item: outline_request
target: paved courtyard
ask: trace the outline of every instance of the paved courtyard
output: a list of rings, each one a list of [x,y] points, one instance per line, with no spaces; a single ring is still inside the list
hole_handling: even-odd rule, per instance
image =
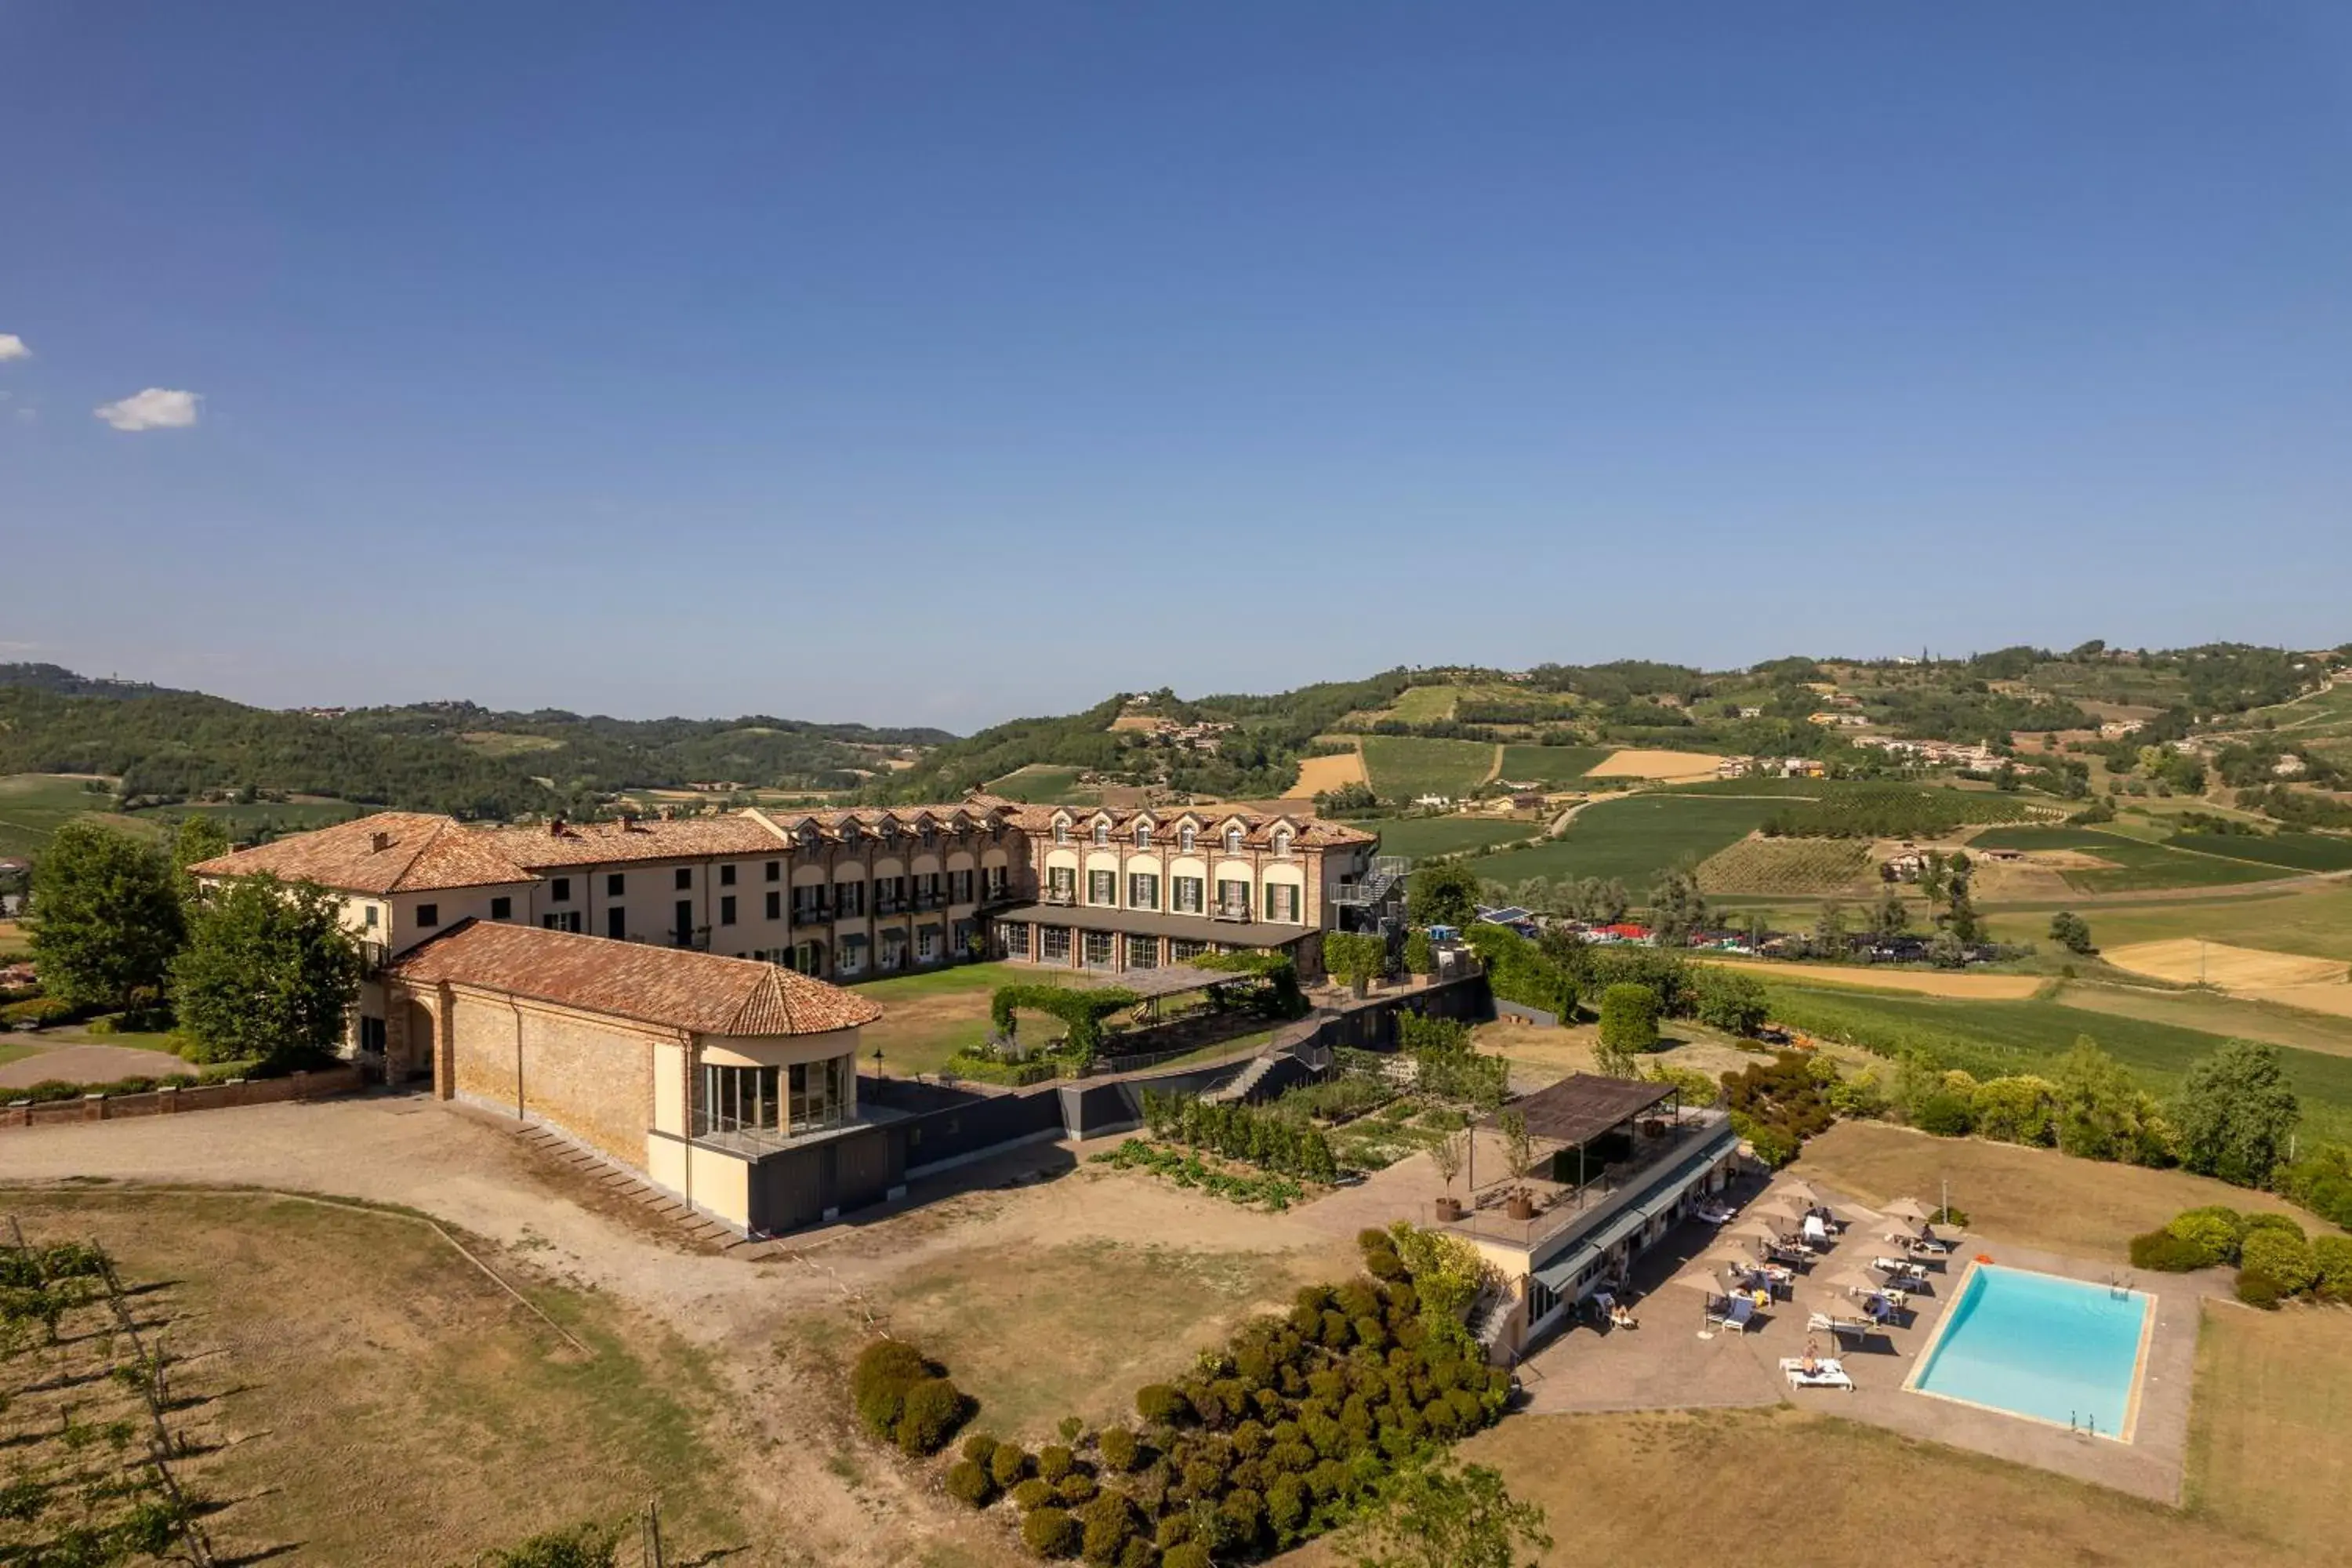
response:
[[[1798,1404],[1807,1408],[2034,1466],[2168,1504],[2180,1501],[2199,1319],[2204,1300],[2228,1300],[2227,1282],[2219,1274],[2128,1280],[2154,1296],[2156,1324],[2149,1342],[2135,1436],[2127,1444],[1904,1389],[1971,1260],[1980,1255],[2005,1265],[2105,1284],[2116,1276],[2115,1268],[1964,1235],[1945,1265],[1930,1265],[1927,1289],[1911,1294],[1909,1320],[1856,1342],[1807,1331],[1809,1310],[1842,1295],[1819,1280],[1870,1261],[1886,1223],[1858,1218],[1831,1251],[1798,1276],[1792,1300],[1778,1301],[1744,1334],[1706,1329],[1701,1293],[1666,1283],[1718,1242],[1715,1228],[1689,1220],[1642,1258],[1632,1281],[1638,1328],[1601,1330],[1581,1321],[1539,1348],[1518,1369],[1534,1413],[1563,1414]],[[1780,1359],[1806,1354],[1809,1344],[1817,1354],[1840,1357],[1857,1386],[1854,1392],[1790,1389],[1779,1367]]]

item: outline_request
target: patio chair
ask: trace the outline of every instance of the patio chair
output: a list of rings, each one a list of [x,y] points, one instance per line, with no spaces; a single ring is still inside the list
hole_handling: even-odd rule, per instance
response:
[[[1718,1327],[1736,1333],[1748,1331],[1758,1310],[1751,1297],[1735,1296],[1730,1299],[1728,1306],[1721,1312],[1708,1311],[1706,1321],[1709,1327]]]
[[[1782,1358],[1780,1365],[1790,1384],[1797,1388],[1833,1388],[1852,1393],[1856,1386],[1837,1358],[1815,1358],[1811,1368],[1808,1370],[1802,1358]]]
[[[1926,1271],[1922,1266],[1909,1259],[1881,1255],[1871,1261],[1873,1268],[1889,1276],[1892,1281],[1910,1280],[1924,1284],[1927,1278]]]

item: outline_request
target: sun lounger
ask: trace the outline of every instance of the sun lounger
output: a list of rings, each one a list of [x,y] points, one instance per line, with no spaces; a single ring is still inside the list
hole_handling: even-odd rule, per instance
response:
[[[1873,1268],[1897,1279],[1908,1279],[1925,1282],[1927,1277],[1924,1268],[1912,1260],[1881,1255],[1871,1261]]]
[[[1800,1388],[1834,1388],[1853,1393],[1855,1384],[1836,1358],[1816,1358],[1812,1368],[1808,1371],[1801,1358],[1783,1358],[1780,1363],[1790,1385]]]
[[[1915,1253],[1927,1256],[1941,1257],[1947,1256],[1953,1251],[1953,1244],[1941,1238],[1931,1236],[1916,1236],[1909,1238],[1906,1244],[1909,1250]]]
[[[1729,1331],[1743,1332],[1749,1328],[1756,1312],[1756,1307],[1752,1299],[1745,1296],[1735,1296],[1730,1299],[1728,1307],[1721,1312],[1708,1311],[1706,1321],[1709,1326],[1722,1328]]]
[[[1870,1319],[1843,1317],[1814,1310],[1809,1315],[1808,1332],[1829,1332],[1834,1335],[1861,1337],[1877,1332],[1881,1325]]]

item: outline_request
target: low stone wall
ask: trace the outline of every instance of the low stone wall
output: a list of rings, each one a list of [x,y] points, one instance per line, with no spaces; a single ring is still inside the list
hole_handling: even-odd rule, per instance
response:
[[[0,1129],[68,1122],[97,1121],[316,1099],[357,1091],[364,1082],[360,1067],[352,1065],[314,1071],[297,1071],[281,1078],[229,1081],[204,1086],[165,1087],[145,1092],[114,1095],[93,1094],[69,1100],[36,1102],[21,1100],[0,1106]]]

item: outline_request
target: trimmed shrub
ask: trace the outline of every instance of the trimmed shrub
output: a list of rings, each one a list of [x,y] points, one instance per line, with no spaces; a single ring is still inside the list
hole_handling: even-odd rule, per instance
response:
[[[1192,1415],[1192,1406],[1173,1386],[1164,1384],[1153,1384],[1138,1389],[1135,1399],[1138,1413],[1144,1421],[1155,1426],[1178,1426]]]
[[[1130,1538],[1122,1549],[1118,1561],[1118,1568],[1155,1568],[1157,1555],[1150,1542],[1139,1535]]]
[[[2188,1210],[2175,1216],[2165,1228],[2171,1236],[2204,1249],[2214,1262],[2236,1262],[2243,1229],[2242,1218],[2234,1211],[2218,1207]]]
[[[2277,1281],[2252,1270],[2242,1268],[2236,1277],[2235,1292],[2238,1300],[2245,1304],[2263,1310],[2275,1310],[2284,1294]]]
[[[2316,1280],[2318,1272],[2312,1247],[2298,1234],[2270,1226],[2250,1229],[2240,1249],[2244,1272],[2263,1276],[2275,1282],[2284,1294],[2297,1294],[2309,1289]]]
[[[935,1371],[913,1346],[895,1340],[878,1340],[865,1347],[852,1368],[851,1384],[852,1396],[861,1419],[874,1436],[887,1439],[893,1438],[905,1413],[906,1395],[916,1384],[935,1379]]]
[[[1092,1501],[1100,1494],[1099,1485],[1091,1475],[1082,1471],[1075,1471],[1061,1479],[1055,1487],[1055,1494],[1063,1503],[1073,1507]]]
[[[1011,1488],[1026,1479],[1030,1472],[1030,1458],[1017,1444],[1004,1443],[997,1446],[992,1452],[989,1463],[992,1477],[1000,1488]]]
[[[1022,1481],[1011,1489],[1009,1495],[1015,1505],[1024,1512],[1034,1510],[1055,1500],[1056,1494],[1052,1485],[1039,1479],[1033,1478]]]
[[[1069,1447],[1058,1444],[1046,1446],[1039,1450],[1036,1458],[1036,1473],[1046,1481],[1057,1483],[1072,1473],[1075,1464],[1075,1456]]]
[[[1136,1467],[1142,1447],[1133,1431],[1122,1426],[1115,1426],[1104,1430],[1097,1438],[1098,1450],[1105,1466],[1116,1473],[1131,1472]]]
[[[985,1467],[989,1466],[999,1442],[992,1434],[983,1431],[968,1434],[960,1447],[961,1458]]]
[[[2338,1236],[2323,1236],[2314,1239],[2311,1247],[2317,1274],[2317,1291],[2324,1299],[2338,1302],[2352,1300],[2352,1237]]]
[[[60,998],[43,996],[0,1005],[0,1025],[14,1028],[37,1029],[71,1022],[77,1009],[69,1003]]]
[[[1206,1548],[1196,1542],[1187,1541],[1171,1547],[1161,1554],[1160,1568],[1214,1568]]]
[[[2133,1267],[2158,1272],[2187,1272],[2213,1266],[2221,1260],[2218,1255],[2200,1243],[2179,1237],[2167,1228],[2133,1237],[2129,1248]]]
[[[1081,1552],[1086,1561],[1098,1568],[1116,1568],[1133,1537],[1140,1521],[1129,1499],[1116,1492],[1105,1492],[1087,1506],[1082,1513]]]
[[[1024,1543],[1040,1558],[1051,1560],[1070,1557],[1078,1548],[1082,1535],[1078,1522],[1067,1512],[1058,1508],[1039,1508],[1028,1514],[1023,1521],[1022,1531]]]
[[[1938,1137],[1966,1137],[1974,1127],[1974,1116],[1969,1099],[1952,1091],[1929,1095],[1915,1107],[1912,1113],[1912,1123],[1923,1131]]]
[[[2241,1247],[2258,1232],[2268,1230],[2289,1235],[2299,1240],[2305,1238],[2305,1233],[2300,1224],[2288,1215],[2272,1212],[2262,1212],[2244,1215],[2240,1233]]]
[[[970,1405],[953,1384],[944,1377],[929,1377],[915,1384],[904,1394],[903,1410],[893,1434],[899,1447],[909,1456],[925,1457],[943,1447],[966,1417]]]
[[[1600,1008],[1599,1039],[1604,1053],[1626,1059],[1656,1049],[1659,1042],[1657,1022],[1661,1007],[1657,993],[1649,986],[1629,983],[1612,984],[1602,994]]]
[[[995,1494],[996,1488],[988,1471],[978,1462],[965,1458],[950,1467],[945,1478],[945,1487],[950,1496],[974,1508],[983,1507]]]

